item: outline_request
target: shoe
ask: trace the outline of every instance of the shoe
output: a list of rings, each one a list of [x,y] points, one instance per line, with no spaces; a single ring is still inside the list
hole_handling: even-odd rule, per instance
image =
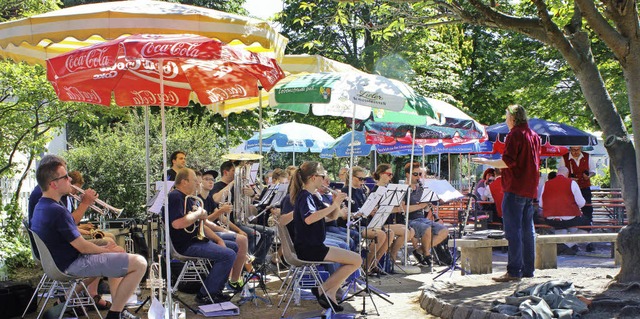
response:
[[[243,288],[243,284],[242,279],[237,280],[239,281],[233,282],[229,280],[227,283],[230,288],[235,292],[240,292]]]
[[[576,251],[575,251],[564,244],[558,244],[557,247],[557,254],[560,255],[576,255]]]
[[[590,243],[586,245],[586,251],[589,252],[594,252],[595,250],[595,248],[593,244],[591,243]]]
[[[120,318],[123,319],[141,319],[141,317],[134,314],[130,312],[126,309],[123,309],[121,313],[120,314]]]
[[[431,255],[425,255],[427,256],[423,256],[423,260],[419,263],[422,265],[430,267],[432,266],[432,260]]]
[[[92,297],[95,303],[98,310],[108,310],[111,308],[112,304],[112,303],[106,300],[102,299],[102,296],[98,294]],[[95,309],[92,307],[87,308],[90,310],[91,310]],[[102,300],[103,304],[100,303]]]
[[[205,295],[200,295],[200,293],[198,293],[195,297],[195,302],[199,305],[206,305],[210,304],[226,302],[231,300],[231,297],[223,294],[212,294],[210,300],[209,296]]]
[[[424,259],[423,255],[418,252],[418,251],[414,249],[412,252],[413,255],[418,263],[423,263]]]
[[[507,282],[516,281],[520,281],[521,279],[520,277],[516,277],[512,276],[508,273],[505,273],[505,274],[499,277],[495,277],[491,279],[497,282]]]

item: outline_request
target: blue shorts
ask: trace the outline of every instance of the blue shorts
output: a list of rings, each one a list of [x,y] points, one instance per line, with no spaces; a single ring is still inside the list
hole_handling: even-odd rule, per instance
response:
[[[447,228],[444,225],[439,223],[435,223],[431,220],[427,218],[417,218],[409,221],[409,226],[415,230],[415,238],[422,238],[428,229],[431,229],[432,235],[439,233],[442,230]]]
[[[125,253],[102,253],[98,254],[81,254],[65,271],[65,273],[71,275],[79,277],[103,277],[114,278],[123,277],[128,273],[129,254]]]

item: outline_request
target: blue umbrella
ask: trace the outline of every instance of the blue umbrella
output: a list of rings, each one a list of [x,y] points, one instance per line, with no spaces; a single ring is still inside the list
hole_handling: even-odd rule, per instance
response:
[[[293,122],[276,125],[262,130],[262,145],[268,149],[272,148],[277,152],[294,152],[294,166],[295,164],[295,153],[305,153],[307,152],[320,153],[322,149],[326,147],[335,141],[330,135],[320,128],[306,124]],[[251,152],[260,152],[260,137],[257,132],[248,140],[244,150]]]
[[[350,157],[352,144],[351,141],[353,132],[349,131],[336,139],[334,143],[325,148],[321,152],[320,157],[325,158],[330,158],[334,156],[339,157]],[[355,131],[353,146],[353,156],[367,156],[373,150],[375,150],[375,146],[370,144],[366,144],[364,131]]]
[[[427,145],[423,147],[416,145],[415,152],[417,154],[423,153],[424,155],[447,154],[447,153],[454,154],[460,154],[484,152],[491,151],[492,149],[492,142],[486,141],[482,143],[472,143],[453,145],[448,146],[441,143],[439,143],[434,146]],[[395,156],[411,155],[411,145],[407,144],[398,144],[387,146],[380,145],[376,147],[379,153],[388,153]]]
[[[590,146],[598,144],[595,136],[569,125],[548,121],[541,119],[533,118],[528,121],[529,127],[537,133],[541,138],[543,145],[547,143],[556,146]],[[489,126],[486,129],[490,141],[494,142],[497,140],[504,143],[505,138],[509,131],[506,123],[500,123]]]

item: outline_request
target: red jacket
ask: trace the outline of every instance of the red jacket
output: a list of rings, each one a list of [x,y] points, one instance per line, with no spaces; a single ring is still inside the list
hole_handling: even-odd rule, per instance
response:
[[[502,181],[502,177],[498,176],[490,186],[489,184],[489,188],[495,204],[498,217],[502,218],[503,213],[502,210],[502,203],[504,195]]]
[[[541,148],[540,138],[534,131],[530,129],[527,123],[523,123],[512,128],[506,137],[505,144],[505,149],[502,158],[505,163],[508,167],[501,170],[501,174],[503,178],[503,191],[513,193],[519,196],[535,199],[537,196],[537,190],[539,178],[539,172],[540,160],[539,156]]]
[[[581,211],[574,197],[571,187],[572,180],[559,174],[558,176],[546,182],[544,187],[544,191],[542,195],[543,211],[543,217],[562,216],[581,216]]]
[[[578,185],[581,189],[584,188],[590,187],[591,185],[590,179],[584,177],[584,172],[589,170],[589,154],[582,151],[582,157],[577,165],[575,160],[570,160],[570,153],[563,155],[564,162],[565,166],[569,169],[570,174],[579,179],[577,181]]]

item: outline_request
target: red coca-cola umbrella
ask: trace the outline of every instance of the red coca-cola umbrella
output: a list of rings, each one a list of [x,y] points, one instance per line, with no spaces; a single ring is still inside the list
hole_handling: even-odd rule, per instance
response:
[[[64,101],[75,101],[110,106],[113,97],[116,105],[125,106],[140,106],[157,105],[161,106],[163,164],[164,180],[167,180],[166,131],[164,113],[164,106],[187,106],[191,99],[207,105],[228,99],[259,96],[259,85],[269,90],[285,75],[275,60],[264,55],[229,46],[219,41],[197,35],[185,34],[179,35],[141,34],[124,37],[71,51],[47,60],[47,76],[59,98]],[[170,249],[166,248],[167,278],[171,278],[170,269]],[[169,233],[169,224],[165,222],[165,233]],[[171,286],[167,285],[167,296],[171,295]],[[168,208],[167,197],[165,191],[164,206]],[[165,220],[168,220],[168,210],[165,209]]]

